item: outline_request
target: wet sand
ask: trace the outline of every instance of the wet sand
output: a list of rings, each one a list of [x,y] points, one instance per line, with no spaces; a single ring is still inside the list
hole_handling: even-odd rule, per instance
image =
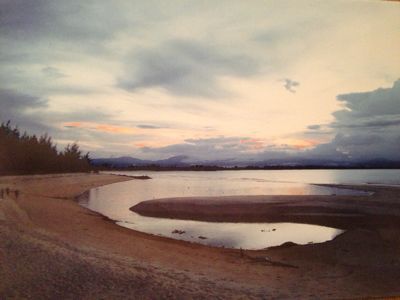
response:
[[[335,196],[334,202],[350,201],[352,208],[373,218],[366,218],[361,222],[352,222],[350,217],[342,226],[349,230],[331,241],[321,244],[275,248],[256,251],[245,251],[215,248],[149,235],[120,227],[105,218],[78,205],[74,198],[92,187],[132,179],[113,175],[66,174],[62,175],[0,177],[0,188],[9,188],[20,191],[18,197],[12,193],[0,201],[0,299],[23,298],[48,299],[52,298],[111,299],[122,297],[129,299],[175,299],[210,298],[231,299],[290,298],[294,299],[314,298],[318,299],[374,297],[400,295],[400,239],[398,219],[399,190],[391,188],[374,187],[376,194],[369,199],[371,207],[353,196],[343,199]],[[312,206],[323,199],[301,199],[303,207]],[[323,221],[331,213],[336,214],[335,219],[339,220],[342,216],[337,212],[324,212]],[[296,197],[278,205],[296,206],[291,202],[300,199]],[[302,217],[312,214],[302,208]],[[291,212],[298,212],[298,207]]]
[[[274,195],[202,197],[185,197],[156,199],[141,202],[129,209],[144,216],[179,219],[220,222],[293,222],[328,226],[343,229],[366,228],[373,228],[385,226],[400,226],[400,188],[392,187],[364,186],[346,186],[346,188],[370,192],[370,195],[357,196],[315,195],[286,195],[278,196]],[[329,185],[340,188],[340,186]]]

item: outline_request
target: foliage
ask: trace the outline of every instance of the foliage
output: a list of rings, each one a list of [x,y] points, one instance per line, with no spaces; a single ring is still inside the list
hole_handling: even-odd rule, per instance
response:
[[[22,135],[17,127],[12,128],[9,121],[6,123],[1,123],[0,130],[0,173],[4,174],[21,173],[43,173],[66,172],[75,172],[88,171],[90,167],[90,163],[89,154],[82,155],[77,144],[68,145],[63,151],[58,151],[51,138],[46,134],[39,137],[35,135],[28,135],[25,131]]]

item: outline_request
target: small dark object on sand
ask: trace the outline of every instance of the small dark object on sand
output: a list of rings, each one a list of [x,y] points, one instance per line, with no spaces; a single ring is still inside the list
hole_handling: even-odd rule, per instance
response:
[[[207,239],[207,237],[202,236],[198,236],[199,239]]]
[[[272,228],[272,231],[276,231],[275,227],[273,230]]]
[[[172,234],[182,234],[186,232],[182,230],[178,230],[176,229],[172,231]]]

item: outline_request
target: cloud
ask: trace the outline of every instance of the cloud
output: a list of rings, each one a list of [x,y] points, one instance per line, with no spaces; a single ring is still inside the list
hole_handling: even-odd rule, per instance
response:
[[[48,129],[48,125],[45,125],[40,117],[40,112],[47,107],[48,103],[46,99],[18,92],[13,90],[7,89],[0,89],[0,118],[1,122],[3,122],[10,120],[13,124],[17,124],[21,128],[33,130],[44,130]]]
[[[137,128],[146,129],[158,129],[165,128],[165,127],[153,125],[145,124],[140,124],[136,126]]]
[[[126,14],[119,13],[124,7],[114,5],[105,0],[96,2],[36,0],[32,1],[16,0],[1,0],[0,5],[0,42],[8,47],[3,47],[0,56],[0,80],[4,88],[19,90],[47,97],[51,94],[78,94],[93,93],[94,88],[90,88],[85,84],[92,76],[87,76],[84,81],[78,76],[68,76],[68,83],[51,79],[60,79],[66,75],[53,65],[65,64],[71,67],[70,70],[76,70],[75,65],[84,66],[91,60],[97,60],[112,55],[113,49],[107,49],[108,44],[121,29],[126,28]],[[91,70],[92,66],[84,69]],[[95,90],[100,91],[99,85]]]
[[[334,138],[329,142],[315,146],[309,142],[298,140],[285,144],[282,139],[282,144],[269,144],[264,141],[247,137],[220,137],[201,139],[188,139],[183,143],[157,148],[142,148],[143,152],[166,156],[181,155],[188,155],[192,158],[215,160],[229,159],[233,161],[259,161],[278,160],[282,162],[289,161],[314,161],[318,160],[333,161],[356,161],[382,158],[396,160],[400,160],[400,81],[396,81],[391,88],[381,88],[368,92],[344,94],[338,96],[339,100],[345,104],[344,109],[334,113],[335,119],[331,124],[316,124],[308,126],[306,134],[334,134]]]
[[[43,67],[38,70],[32,69],[31,65],[21,67],[17,65],[10,67],[6,66],[0,70],[0,81],[3,87],[12,90],[20,90],[29,91],[29,94],[41,95],[39,96],[46,98],[52,95],[85,95],[97,93],[101,90],[97,87],[84,85],[86,83],[77,81],[69,83],[65,83],[58,79],[68,77],[56,68],[48,67]]]
[[[31,41],[44,39],[61,40],[69,39],[78,40],[89,42],[95,40],[103,40],[111,36],[117,27],[122,26],[123,19],[118,13],[118,17],[113,17],[115,14],[109,14],[107,8],[107,2],[97,3],[99,4],[85,2],[71,1],[66,2],[62,1],[38,0],[33,1],[13,0],[6,0],[1,2],[0,7],[0,33],[4,36],[13,37],[19,39],[27,39]],[[103,9],[98,9],[101,5]]]
[[[342,125],[339,121],[331,125],[331,127],[336,128],[364,128],[369,129],[367,128],[383,129],[386,127],[399,126],[400,124],[400,120],[397,115],[396,117],[391,116],[387,116],[381,117],[383,116],[379,117],[375,117],[370,120],[364,121],[362,121],[362,120],[358,122],[354,121],[351,123],[347,122],[343,124]]]
[[[146,145],[177,144],[162,150],[159,154],[188,150],[195,155],[206,157],[215,152],[218,157],[252,155],[257,158],[265,147],[264,157],[286,155],[282,151],[294,151],[292,144],[284,141],[272,145],[246,135],[275,139],[291,130],[298,133],[306,126],[304,119],[311,114],[298,115],[302,122],[292,119],[294,109],[313,111],[312,124],[322,122],[336,105],[334,96],[343,85],[346,92],[352,86],[362,86],[395,78],[397,62],[394,30],[398,27],[398,12],[381,3],[341,3],[321,2],[311,7],[282,3],[272,5],[264,0],[250,5],[240,2],[223,1],[213,4],[194,1],[182,5],[172,2],[148,1],[0,0],[0,43],[5,46],[0,52],[0,74],[1,90],[0,117],[34,133],[47,132],[60,141],[77,140],[93,145],[102,151],[130,154],[136,150],[134,140]],[[306,155],[359,155],[373,152],[373,145],[350,145],[351,137],[365,135],[365,141],[372,134],[382,136],[381,147],[396,148],[399,119],[396,89],[384,88],[377,91],[338,95],[338,101],[346,108],[334,114],[335,121],[329,124],[311,125],[299,139],[312,140],[325,140],[334,132],[338,137]],[[291,76],[298,76],[304,93],[299,94],[296,107],[284,107],[285,103],[277,100],[274,83],[286,87],[288,98],[300,85]],[[189,136],[236,135],[240,137],[201,141],[197,139],[182,141]],[[114,134],[124,127],[147,134],[148,138],[139,139],[137,134]],[[61,125],[71,122],[103,124],[107,127],[89,126],[66,128]],[[199,97],[212,99],[224,97],[231,101],[200,101]],[[319,102],[324,101],[322,107],[312,106]],[[370,26],[357,26],[369,22]],[[281,120],[287,124],[280,127]]]
[[[56,79],[66,77],[66,75],[62,73],[59,69],[49,66],[42,68],[42,73],[47,77]]]
[[[284,88],[290,92],[293,93],[297,92],[296,91],[294,88],[300,85],[300,83],[296,81],[286,78],[287,79],[284,79],[280,80],[284,82]]]
[[[369,92],[342,94],[337,96],[337,99],[345,104],[346,109],[338,111],[333,115],[340,121],[345,121],[356,117],[359,118],[383,116],[400,115],[400,79],[395,82],[391,88],[379,88],[373,91]]]
[[[313,156],[308,150],[298,151],[303,148],[292,144],[282,144],[278,145],[268,144],[263,140],[247,137],[227,137],[221,136],[221,137],[197,139],[188,139],[183,143],[170,145],[163,147],[146,147],[140,148],[143,154],[150,158],[165,158],[180,155],[184,155],[188,156],[188,162],[205,161],[212,163],[216,161],[229,165],[247,165],[264,161],[281,160],[281,162],[287,162],[293,159],[304,159],[308,156]],[[306,148],[311,148],[308,144]]]
[[[262,141],[248,137],[229,137],[219,136],[221,137],[193,139],[186,139],[183,143],[170,145],[163,147],[144,147],[141,149],[143,153],[166,157],[182,154],[186,155],[193,159],[217,160],[235,159],[239,157],[255,151],[260,151],[262,143]]]
[[[67,128],[82,128],[113,134],[131,134],[135,132],[132,128],[128,127],[118,126],[110,124],[102,123],[77,122],[67,122],[62,125]]]
[[[345,108],[334,113],[335,120],[330,126],[339,130],[356,131],[360,129],[367,129],[371,131],[381,130],[383,129],[388,130],[388,127],[397,127],[400,123],[400,80],[396,80],[391,88],[380,88],[369,92],[342,94],[337,97],[338,100],[344,103]]]
[[[60,122],[78,122],[80,123],[97,121],[102,120],[111,120],[113,116],[112,114],[101,111],[91,110],[90,112],[79,110],[74,110],[62,112],[48,110],[48,99],[32,95],[25,94],[14,90],[6,89],[0,89],[0,119],[3,121],[10,120],[20,126],[32,129],[28,124],[43,124],[39,127],[44,127],[48,128]]]
[[[78,141],[86,145],[102,143],[108,144],[114,142],[126,144],[126,138],[121,137],[129,135],[130,140],[137,138],[144,138],[143,134],[135,136],[131,133],[134,129],[111,125],[105,123],[113,121],[113,115],[100,111],[93,110],[89,111],[78,110],[64,111],[66,112],[53,111],[49,109],[48,100],[37,96],[25,94],[14,90],[6,89],[0,89],[0,122],[5,122],[10,120],[12,124],[17,126],[23,131],[28,130],[30,134],[35,134],[40,135],[46,133],[50,134],[57,142],[62,141],[67,141],[71,142]],[[61,143],[59,144],[63,145],[69,142]],[[98,146],[99,149],[105,146]],[[65,126],[61,126],[64,122]]]
[[[322,126],[317,124],[315,125],[309,125],[307,128],[311,130],[319,130],[321,127]]]
[[[1,108],[0,112],[5,112],[5,111],[14,113],[20,111],[25,111],[29,109],[35,109],[42,108],[47,106],[47,100],[34,96],[25,94],[15,91],[7,89],[0,89],[0,93],[1,103],[0,101]]]
[[[330,155],[334,152],[340,152],[349,159],[354,160],[381,158],[400,160],[400,118],[400,80],[396,80],[391,88],[379,88],[373,91],[338,95],[337,99],[345,105],[344,109],[338,111],[332,114],[336,118],[332,123],[327,125],[336,131],[336,136],[331,142],[314,149],[312,153],[323,153],[328,150]],[[323,126],[317,125],[312,125],[307,128],[317,130]]]
[[[129,91],[134,91],[145,88],[162,88],[175,95],[183,96],[218,97],[225,96],[228,92],[218,82],[219,78],[223,76],[245,77],[255,75],[258,71],[257,63],[251,58],[242,54],[232,53],[226,49],[221,49],[202,43],[196,41],[182,40],[171,40],[161,44],[156,47],[143,49],[133,52],[126,60],[124,73],[118,80],[118,86]]]

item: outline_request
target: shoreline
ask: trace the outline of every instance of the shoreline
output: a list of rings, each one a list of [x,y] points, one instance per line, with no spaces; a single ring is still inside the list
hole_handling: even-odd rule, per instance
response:
[[[94,187],[130,179],[114,175],[96,174],[61,174],[51,175],[0,177],[0,186],[21,190],[18,199],[10,198],[0,201],[0,257],[6,264],[0,264],[0,295],[6,297],[21,297],[52,298],[56,297],[105,298],[127,297],[148,299],[155,298],[207,298],[211,297],[230,298],[343,298],[392,296],[400,294],[400,280],[398,276],[400,269],[400,239],[397,224],[389,224],[385,227],[361,229],[354,228],[328,242],[320,244],[283,246],[262,250],[240,250],[217,248],[150,235],[121,227],[112,222],[105,222],[103,216],[79,205],[73,198]]]

